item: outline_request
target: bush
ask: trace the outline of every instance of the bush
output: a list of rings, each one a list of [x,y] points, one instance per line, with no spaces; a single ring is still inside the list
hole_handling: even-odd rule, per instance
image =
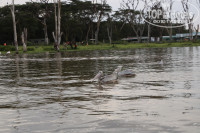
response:
[[[53,51],[56,50],[52,47],[43,47],[43,50],[46,51]]]
[[[120,41],[113,41],[112,44],[114,43],[115,44],[128,44],[130,42],[126,41],[118,40]]]
[[[28,46],[27,51],[34,51],[36,49],[33,47],[29,47]]]
[[[34,46],[34,44],[33,43],[28,41],[27,44],[27,46]]]
[[[4,46],[0,45],[0,51],[15,51],[15,46],[9,46],[11,45]]]
[[[185,44],[187,43],[181,45],[186,46],[191,46],[193,45],[189,43]]]

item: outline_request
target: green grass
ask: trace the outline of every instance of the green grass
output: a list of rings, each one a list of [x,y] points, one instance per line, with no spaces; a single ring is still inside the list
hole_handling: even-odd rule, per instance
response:
[[[146,48],[160,48],[177,47],[185,47],[200,46],[200,43],[186,42],[178,42],[174,43],[151,43],[148,45],[145,43],[137,43],[119,44],[115,44],[113,48],[113,45],[107,44],[90,45],[86,46],[78,46],[78,48],[76,49],[71,49],[68,45],[67,49],[68,47],[67,51],[61,44],[60,49],[61,52],[74,51],[83,51],[100,50],[118,50],[129,49]],[[27,47],[28,49],[26,53],[31,54],[37,53],[52,52],[56,52],[53,47],[53,45],[46,46],[42,45],[37,45],[39,46],[29,46]],[[15,53],[14,48],[14,46],[2,46],[1,45],[0,50],[4,55],[7,51],[9,51],[10,49],[11,53]],[[23,47],[21,46],[19,46],[19,53],[22,54],[23,52]]]

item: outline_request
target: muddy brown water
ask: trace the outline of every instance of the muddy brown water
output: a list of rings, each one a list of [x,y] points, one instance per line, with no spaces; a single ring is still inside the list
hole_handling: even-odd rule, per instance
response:
[[[49,133],[189,133],[198,133],[200,130],[200,47],[185,47],[183,48],[145,49],[110,51],[90,51],[52,54],[48,53],[42,54],[11,56],[0,56],[0,133],[34,133],[38,132]],[[118,83],[100,86],[95,83],[91,83],[89,80],[94,77],[97,72],[101,70],[106,74],[110,74],[118,65],[123,65],[124,69],[131,69],[136,73],[136,77],[124,78],[119,78]],[[163,63],[160,63],[161,59]]]

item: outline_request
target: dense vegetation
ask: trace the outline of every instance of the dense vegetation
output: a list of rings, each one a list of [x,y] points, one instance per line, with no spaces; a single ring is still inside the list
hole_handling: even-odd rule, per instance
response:
[[[62,38],[62,42],[71,41],[86,41],[90,39],[95,39],[95,33],[97,26],[97,11],[100,12],[103,8],[101,23],[99,33],[99,41],[107,43],[109,42],[108,32],[108,28],[112,28],[112,39],[114,42],[119,41],[123,38],[136,36],[131,28],[130,24],[125,20],[122,10],[116,11],[112,11],[111,6],[107,5],[101,8],[101,4],[94,4],[90,1],[71,0],[71,2],[67,3],[62,2],[61,18],[62,16],[61,23],[61,30],[63,33]],[[54,12],[54,8],[53,3],[45,3],[39,2],[41,3],[27,3],[23,5],[15,5],[17,26],[18,40],[20,45],[21,40],[20,37],[25,26],[28,30],[28,42],[32,39],[40,39],[44,38],[44,26],[43,22],[45,18],[47,26],[47,31],[50,42],[53,42],[53,38],[52,33],[55,29]],[[13,43],[13,29],[12,18],[9,6],[5,6],[0,9],[0,44],[6,43],[9,44]],[[152,26],[151,36],[159,36],[158,34],[161,30],[160,28]],[[184,27],[173,31],[173,33],[180,33],[185,32]],[[145,26],[143,36],[147,36],[147,31],[149,27]],[[168,35],[167,30],[162,28],[162,35]]]

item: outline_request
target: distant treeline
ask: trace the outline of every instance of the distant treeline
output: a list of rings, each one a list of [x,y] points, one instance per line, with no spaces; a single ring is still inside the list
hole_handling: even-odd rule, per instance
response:
[[[123,38],[132,37],[137,36],[124,16],[123,11],[119,9],[118,11],[113,11],[110,5],[106,4],[106,6],[101,4],[93,3],[89,1],[71,0],[71,2],[65,3],[63,1],[61,8],[61,32],[63,32],[62,37],[62,42],[71,41],[88,41],[91,39],[95,39],[95,32],[97,31],[98,23],[98,19],[101,15],[98,38],[99,42],[109,42],[109,37],[112,37],[112,41],[119,41]],[[21,5],[15,5],[15,13],[16,17],[18,38],[19,42],[21,42],[21,34],[25,27],[28,31],[28,41],[31,39],[38,39],[45,38],[45,31],[47,31],[50,42],[53,42],[52,32],[55,31],[55,24],[54,7],[53,3],[48,3],[39,2],[35,3],[28,3]],[[12,17],[9,4],[1,8],[0,9],[0,43],[13,43],[13,28]],[[163,36],[168,34],[167,30],[152,26],[151,27],[151,36],[159,37],[161,30]],[[185,27],[174,29],[173,34],[186,32]],[[148,27],[146,24],[142,36],[148,36]]]

